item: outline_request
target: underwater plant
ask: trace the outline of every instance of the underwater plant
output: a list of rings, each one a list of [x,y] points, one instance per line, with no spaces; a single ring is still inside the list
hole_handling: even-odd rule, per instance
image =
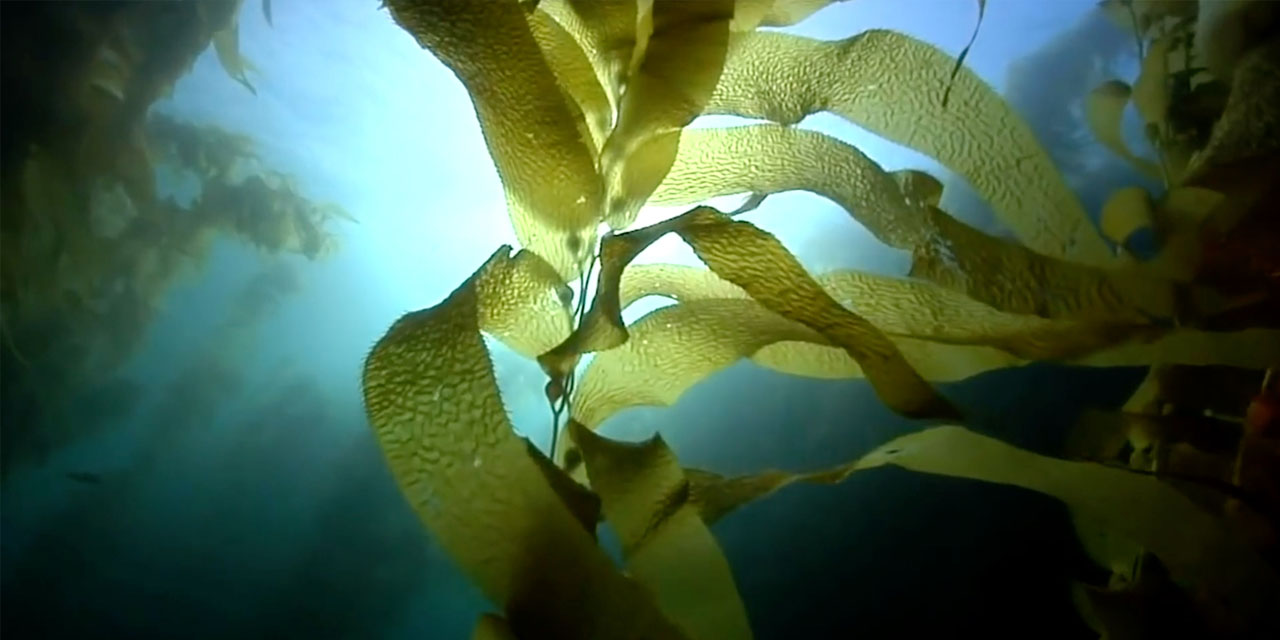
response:
[[[392,17],[453,72],[470,94],[522,250],[502,246],[443,302],[399,318],[368,355],[362,379],[367,414],[402,493],[431,533],[501,612],[479,619],[474,638],[746,638],[752,633],[730,569],[708,525],[734,508],[796,481],[834,483],[859,470],[885,465],[1024,487],[1064,501],[1088,535],[1127,542],[1218,614],[1215,629],[1275,629],[1280,583],[1273,560],[1226,515],[1203,508],[1191,492],[1155,471],[1033,454],[952,424],[905,435],[842,467],[801,474],[773,471],[734,479],[683,467],[658,435],[643,443],[619,443],[593,431],[626,406],[669,404],[706,376],[742,358],[794,375],[867,379],[883,403],[904,416],[963,424],[964,417],[932,384],[1038,360],[1090,366],[1226,366],[1259,372],[1280,362],[1280,332],[1257,311],[1275,302],[1276,272],[1258,272],[1227,287],[1207,276],[1203,249],[1276,200],[1265,170],[1276,165],[1276,31],[1232,55],[1232,75],[1196,84],[1198,63],[1166,59],[1201,50],[1195,2],[1107,1],[1129,17],[1145,54],[1140,82],[1106,84],[1089,97],[1089,116],[1100,142],[1164,181],[1166,193],[1148,198],[1116,193],[1095,225],[1019,115],[962,61],[910,36],[877,28],[837,41],[821,41],[763,29],[794,24],[830,3],[823,0],[618,1],[562,0],[387,0]],[[812,275],[767,231],[733,217],[774,193],[800,189],[827,196],[886,245],[911,254],[912,267],[906,279],[853,271]],[[892,174],[850,144],[794,125],[819,110],[830,112],[883,137],[925,153],[970,183],[1016,240],[974,229],[939,207],[942,183],[921,171]],[[543,365],[555,437],[545,454],[511,430],[482,332]],[[629,264],[645,247],[670,232],[684,240],[708,268]],[[1158,159],[1130,152],[1119,132],[1122,101],[1138,99]],[[1145,224],[1159,231],[1159,251],[1150,261],[1116,249]],[[597,546],[594,532],[603,519],[622,543],[625,574]],[[620,311],[651,294],[677,301],[627,326]],[[647,227],[633,228],[644,205],[692,205],[685,213]],[[725,128],[686,128],[701,114],[737,115],[770,122]],[[749,193],[745,207],[729,214],[701,204],[711,197]],[[1078,599],[1090,620],[1104,594],[1086,590]],[[578,281],[577,301],[565,288]]]
[[[311,201],[290,176],[262,165],[251,139],[219,128],[181,121],[152,109],[210,44],[230,76],[250,65],[239,55],[235,37],[239,4],[216,0],[186,3],[20,3],[5,8],[4,56],[3,216],[0,220],[0,335],[4,372],[3,471],[91,433],[84,420],[66,420],[62,409],[93,389],[107,384],[142,343],[168,292],[187,274],[200,272],[219,233],[250,242],[270,257],[291,254],[318,261],[337,251],[333,220],[355,221],[338,206]],[[284,285],[275,294],[287,295],[292,287]],[[246,308],[246,321],[260,315]]]

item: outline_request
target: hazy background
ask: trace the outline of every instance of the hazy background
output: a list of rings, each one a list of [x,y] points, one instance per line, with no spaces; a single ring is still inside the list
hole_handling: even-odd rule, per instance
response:
[[[220,241],[206,272],[178,286],[126,375],[148,388],[141,405],[115,416],[90,405],[74,409],[82,419],[104,421],[102,435],[57,452],[42,468],[15,473],[3,486],[3,620],[5,637],[305,637],[463,638],[486,603],[428,538],[395,489],[363,415],[358,382],[363,356],[393,320],[404,312],[435,304],[477,268],[499,243],[513,243],[500,186],[463,86],[371,0],[273,0],[274,28],[267,26],[256,0],[246,0],[240,19],[241,51],[258,66],[256,97],[227,77],[207,51],[158,111],[252,135],[267,166],[296,175],[308,197],[340,203],[360,221],[338,227],[342,250],[325,262],[270,258],[232,241]],[[1067,599],[1067,578],[1089,576],[1061,507],[1024,491],[884,470],[859,474],[839,487],[796,487],[743,509],[715,526],[760,639],[973,631],[987,635],[1077,636],[1084,633]],[[606,425],[607,434],[639,438],[659,429],[687,464],[733,474],[773,467],[804,469],[846,460],[914,427],[882,408],[864,382],[792,379],[742,362],[698,385],[671,409],[629,409]],[[1094,0],[992,0],[968,63],[1022,111],[1093,213],[1109,188],[1141,179],[1093,146],[1080,120],[1080,98],[1098,82],[1135,70],[1131,40],[1092,11]],[[1080,407],[1118,403],[1137,380],[1135,372],[1036,367],[988,374],[943,389],[974,417],[976,428],[1029,448],[1051,451]],[[850,266],[901,275],[907,259],[875,241],[835,204],[808,193],[773,196],[748,218],[774,233],[814,271]],[[791,31],[830,40],[871,28],[897,29],[958,53],[978,14],[973,0],[857,0],[828,7]],[[516,427],[539,443],[547,440],[548,418],[537,365],[496,348],[495,367]],[[802,123],[854,143],[889,168],[920,168],[946,175],[935,163],[825,114]],[[995,229],[988,211],[964,185],[948,180],[947,207],[982,228]],[[696,263],[678,241],[667,237],[640,260]],[[66,472],[95,472],[98,483],[70,482]]]

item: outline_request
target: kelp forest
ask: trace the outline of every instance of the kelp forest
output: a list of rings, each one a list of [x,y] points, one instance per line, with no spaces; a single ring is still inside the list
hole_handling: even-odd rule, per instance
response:
[[[1097,206],[1083,202],[1026,118],[964,61],[1001,3],[976,0],[960,53],[880,27],[823,41],[786,32],[838,0],[383,0],[394,22],[448,69],[469,95],[519,246],[501,245],[435,305],[392,318],[360,367],[359,383],[369,428],[387,469],[425,531],[492,606],[474,624],[474,638],[736,639],[753,637],[752,613],[739,593],[739,577],[753,567],[730,564],[712,525],[741,507],[805,484],[822,491],[876,468],[1021,488],[1061,502],[1082,548],[1105,579],[1076,582],[1064,597],[1099,638],[1280,636],[1280,303],[1280,4],[1253,0],[1104,0],[1098,5],[1140,61],[1131,77],[1113,77],[1080,96],[1091,149],[1124,163],[1141,179],[1112,188]],[[238,51],[237,15],[271,3],[197,2],[38,3],[4,14],[3,260],[3,470],[39,464],[48,452],[92,435],[94,424],[64,419],[62,407],[96,402],[102,415],[128,414],[139,391],[114,373],[130,358],[172,286],[199,271],[217,237],[318,262],[336,251],[339,225],[356,223],[342,208],[310,199],[293,177],[259,162],[252,137],[148,110],[212,46],[228,80],[254,93],[252,63]],[[867,385],[881,405],[917,426],[840,465],[727,475],[685,464],[660,433],[638,443],[611,438],[600,427],[630,407],[668,407],[709,377],[743,360],[785,375]],[[1133,368],[1146,374],[1121,407],[1085,410],[1056,451],[1032,451],[980,430],[947,385],[989,372],[1047,363],[1080,369]],[[777,193],[817,193],[911,265],[904,277],[853,269],[813,272],[769,230],[769,218],[743,219]],[[948,184],[925,168],[887,169],[855,145],[798,125],[821,112],[927,156],[969,184],[1002,230],[980,229],[946,207]],[[541,367],[548,448],[515,431],[494,370],[495,341]],[[236,325],[251,325],[298,285],[289,270],[269,269],[239,298]],[[208,362],[191,370],[183,397],[205,398],[233,363],[235,345],[210,343]],[[703,266],[645,262],[637,256],[662,238],[682,241]],[[625,321],[629,306],[653,296],[675,302]],[[701,116],[736,116],[742,124],[702,127]],[[677,212],[651,225],[637,221],[659,206]],[[156,188],[158,174],[186,185],[178,194]],[[621,550],[614,555],[601,540],[606,528]],[[664,422],[660,431],[699,427]]]

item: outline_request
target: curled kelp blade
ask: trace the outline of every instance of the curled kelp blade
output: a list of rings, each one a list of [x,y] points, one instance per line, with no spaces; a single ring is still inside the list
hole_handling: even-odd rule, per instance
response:
[[[926,278],[1005,312],[1100,322],[1136,322],[1173,316],[1174,285],[1130,266],[1109,268],[1070,262],[1048,256],[977,230],[929,205],[930,193],[918,185],[911,185],[917,196],[909,200],[895,178],[858,149],[823,133],[769,124],[715,129],[687,130],[682,135],[678,159],[652,199],[655,204],[681,204],[701,202],[711,197],[746,192],[767,194],[802,188],[832,199],[886,245],[913,252],[913,276]]]
[[[1086,97],[1085,106],[1086,120],[1095,137],[1111,151],[1132,164],[1145,175],[1157,179],[1163,177],[1159,166],[1149,160],[1135,155],[1129,148],[1123,137],[1122,128],[1124,110],[1129,103],[1132,92],[1128,84],[1118,80],[1111,80],[1098,86]]]
[[[578,276],[593,247],[601,209],[603,186],[595,168],[594,155],[578,124],[582,115],[576,104],[566,98],[530,30],[525,12],[516,0],[461,1],[389,0],[387,4],[395,20],[455,73],[470,93],[487,146],[506,191],[509,214],[522,247],[532,250],[551,263],[566,281]]]
[[[861,365],[877,395],[892,409],[909,417],[940,417],[957,414],[955,408],[914,371],[887,337],[864,318],[842,307],[825,292],[776,238],[747,222],[735,221],[711,207],[697,207],[677,218],[676,232],[717,275],[743,288],[757,301],[775,313],[813,329],[844,349]]]
[[[690,484],[673,453],[658,435],[643,443],[625,443],[607,439],[576,423],[570,423],[570,434],[581,455],[592,489],[600,495],[605,516],[619,536],[628,573],[654,593],[662,609],[690,638],[711,640],[752,638],[750,626],[727,560],[690,497]]]
[[[663,617],[649,595],[638,585],[619,574],[546,475],[555,467],[535,460],[536,450],[514,434],[499,396],[490,358],[480,333],[499,309],[479,302],[499,298],[502,279],[493,276],[510,267],[509,247],[502,247],[476,273],[439,305],[402,316],[376,345],[364,364],[363,388],[366,411],[389,466],[402,492],[428,529],[488,598],[503,608],[511,628],[518,637],[618,638],[685,637]]]
[[[530,30],[560,86],[566,94],[566,99],[579,108],[582,115],[581,125],[585,130],[584,139],[589,140],[592,153],[598,153],[612,126],[612,108],[607,95],[597,79],[593,67],[578,43],[567,30],[557,22],[545,11],[532,11],[527,17]]]
[[[652,0],[652,30],[642,57],[627,79],[626,89],[619,104],[617,121],[601,152],[600,165],[607,189],[605,218],[613,229],[625,228],[633,223],[642,205],[670,167],[676,156],[681,130],[703,112],[719,80],[729,42],[729,24],[734,16],[734,0]],[[629,160],[643,147],[642,163]]]
[[[817,111],[830,111],[885,138],[925,153],[965,178],[990,203],[998,218],[1027,246],[1042,254],[1104,264],[1111,260],[1110,251],[1028,126],[993,89],[966,67],[958,70],[946,108],[940,103],[956,60],[932,45],[893,31],[871,30],[845,40],[828,42],[779,33],[755,32],[735,36],[708,112],[766,119],[790,125]]]
[[[630,326],[631,339],[617,348],[598,354],[580,375],[571,405],[573,418],[588,427],[595,428],[621,409],[633,406],[670,406],[687,390],[713,373],[754,354],[763,347],[780,341],[829,343],[816,331],[777,315],[750,299],[708,299],[690,301],[654,311]]]
[[[627,341],[628,333],[621,316],[620,279],[628,264],[653,242],[673,229],[676,221],[671,220],[633,231],[605,237],[600,246],[600,264],[594,296],[591,306],[573,332],[553,348],[537,356],[540,366],[553,380],[562,381],[576,365],[580,356],[589,353],[612,349]]]
[[[610,105],[610,126],[619,103],[626,79],[636,52],[639,12],[636,0],[614,0],[607,2],[596,0],[540,0],[537,9],[550,15],[570,33],[579,44],[590,62],[600,84],[606,92]]]
[[[1057,498],[1077,514],[1146,548],[1160,558],[1176,581],[1197,585],[1216,596],[1236,613],[1274,629],[1276,621],[1267,619],[1280,604],[1280,580],[1272,566],[1233,531],[1222,518],[1210,515],[1171,486],[1153,477],[1102,465],[1056,459],[1024,451],[999,441],[953,425],[920,431],[888,442],[856,462],[856,469],[893,465],[920,472],[972,479],[1022,487]]]

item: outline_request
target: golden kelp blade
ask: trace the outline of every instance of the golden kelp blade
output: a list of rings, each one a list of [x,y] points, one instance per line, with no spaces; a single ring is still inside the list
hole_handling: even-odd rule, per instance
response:
[[[561,342],[569,335],[571,328],[570,310],[557,293],[561,286],[558,275],[553,267],[535,253],[521,250],[512,258],[491,263],[486,275],[487,286],[478,289],[478,305],[480,316],[483,320],[482,329],[525,357],[534,358]]]
[[[1086,119],[1095,137],[1105,146],[1114,153],[1132,164],[1147,176],[1158,179],[1162,177],[1159,167],[1155,163],[1134,155],[1124,140],[1122,132],[1123,113],[1130,100],[1131,90],[1127,84],[1118,80],[1110,80],[1095,88],[1087,97],[1085,104]]]
[[[631,264],[624,270],[620,283],[620,303],[623,309],[638,300],[651,295],[665,296],[676,301],[722,298],[735,299],[750,299],[749,295],[739,287],[721,278],[708,269],[684,265],[659,263],[655,264]]]
[[[590,142],[592,151],[598,153],[612,125],[612,107],[606,94],[595,75],[592,65],[574,38],[545,11],[534,11],[528,15],[529,28],[559,84],[567,95],[567,99],[577,106],[581,111],[586,132],[584,138]]]
[[[891,277],[857,270],[839,270],[816,276],[815,281],[842,306],[861,315],[887,335],[896,338],[916,338],[951,344],[993,346],[1023,358],[1034,360],[1058,360],[1083,356],[1131,337],[1144,335],[1150,329],[1144,325],[1103,324],[1065,320],[1051,320],[1035,316],[1003,312],[953,291],[928,282]],[[746,292],[706,270],[678,265],[631,265],[623,274],[621,287],[623,307],[643,295],[662,295],[682,302],[715,298],[749,299]]]
[[[690,486],[675,456],[658,435],[640,444],[616,442],[595,434],[581,425],[570,423],[570,435],[579,449],[592,487],[601,497],[605,516],[618,534],[629,573],[654,593],[664,612],[693,639],[720,640],[752,638],[749,621],[733,580],[732,572],[715,539],[690,500]]]
[[[842,41],[826,42],[778,33],[758,32],[736,35],[708,112],[766,119],[792,125],[813,112],[828,110],[888,139],[925,153],[967,179],[990,204],[998,216],[1026,245],[1042,254],[1104,264],[1111,260],[1109,249],[1027,125],[995,91],[967,68],[960,69],[945,110],[940,103],[954,59],[933,46],[893,31],[871,30]]]
[[[636,0],[612,0],[605,2],[597,0],[540,0],[538,10],[547,12],[571,34],[583,49],[608,97],[611,107],[610,122],[620,100],[625,81],[631,66],[637,43],[638,8]]]
[[[916,373],[884,334],[860,316],[842,307],[819,287],[790,253],[771,235],[746,222],[731,220],[711,207],[698,207],[680,216],[676,230],[704,263],[723,278],[743,288],[757,301],[775,313],[813,329],[834,344],[841,346],[860,364],[878,395],[891,409],[909,417],[941,417],[957,414],[955,408]]]
[[[521,637],[594,638],[682,638],[638,585],[618,574],[593,538],[546,480],[547,465],[538,466],[527,443],[514,435],[499,396],[489,355],[479,332],[490,320],[480,314],[479,299],[494,299],[495,274],[507,268],[509,247],[503,247],[471,278],[439,305],[401,317],[377,344],[364,364],[363,387],[366,410],[389,466],[403,493],[429,530],[487,596],[504,609],[512,630]]]
[[[734,17],[734,0],[654,0],[652,11],[653,29],[639,64],[630,75],[619,107],[617,122],[600,154],[600,165],[607,189],[606,220],[613,229],[631,226],[645,201],[667,172],[676,156],[681,129],[703,112],[719,80],[729,42],[729,23]],[[629,161],[644,146],[641,163]]]
[[[935,177],[925,171],[907,169],[895,171],[890,173],[909,203],[916,203],[920,205],[940,206],[944,188],[943,183]]]
[[[1201,586],[1244,616],[1262,622],[1280,606],[1280,580],[1268,562],[1239,538],[1222,519],[1208,514],[1172,487],[1152,477],[1092,463],[1072,462],[1033,454],[955,425],[928,429],[892,440],[855,463],[858,470],[893,464],[909,470],[1018,486],[1060,499],[1075,513],[1139,544],[1158,556],[1176,579]],[[1265,621],[1273,628],[1275,620]]]
[[[797,24],[833,2],[846,0],[737,0],[731,30],[738,32],[751,31],[760,26],[773,27],[783,27]]]
[[[535,252],[551,263],[566,281],[576,276],[593,247],[600,216],[603,186],[595,169],[594,155],[580,132],[578,106],[566,100],[527,23],[525,13],[516,0],[387,0],[393,18],[456,74],[471,95],[485,140],[506,191],[509,213],[520,245]]]
[[[727,477],[711,472],[685,467],[684,473],[690,484],[690,493],[689,502],[695,505],[704,522],[710,526],[739,507],[769,494],[794,481],[797,476],[781,471],[770,471],[744,476]]]
[[[822,336],[813,330],[769,311],[753,300],[712,299],[690,301],[655,311],[631,326],[631,339],[618,348],[598,354],[580,377],[571,406],[573,418],[590,428],[596,428],[606,419],[623,408],[640,405],[670,406],[687,390],[711,374],[755,353],[764,346],[781,341],[812,341],[829,344]]]
[[[882,242],[915,253],[912,275],[931,280],[1006,312],[1106,322],[1130,322],[1172,315],[1173,285],[1132,269],[1107,269],[1055,259],[982,233],[922,202],[908,201],[893,176],[855,147],[818,132],[773,125],[748,126],[684,131],[677,161],[653,197],[654,204],[696,203],[719,195],[747,192],[768,194],[797,188],[812,191],[835,201]]]
[[[571,334],[553,348],[537,356],[540,366],[553,380],[562,381],[576,365],[581,355],[615,348],[628,340],[628,333],[621,316],[620,291],[620,279],[626,266],[641,252],[660,237],[672,229],[672,220],[622,234],[606,237],[600,247],[600,269],[598,273],[596,291],[591,307]]]

